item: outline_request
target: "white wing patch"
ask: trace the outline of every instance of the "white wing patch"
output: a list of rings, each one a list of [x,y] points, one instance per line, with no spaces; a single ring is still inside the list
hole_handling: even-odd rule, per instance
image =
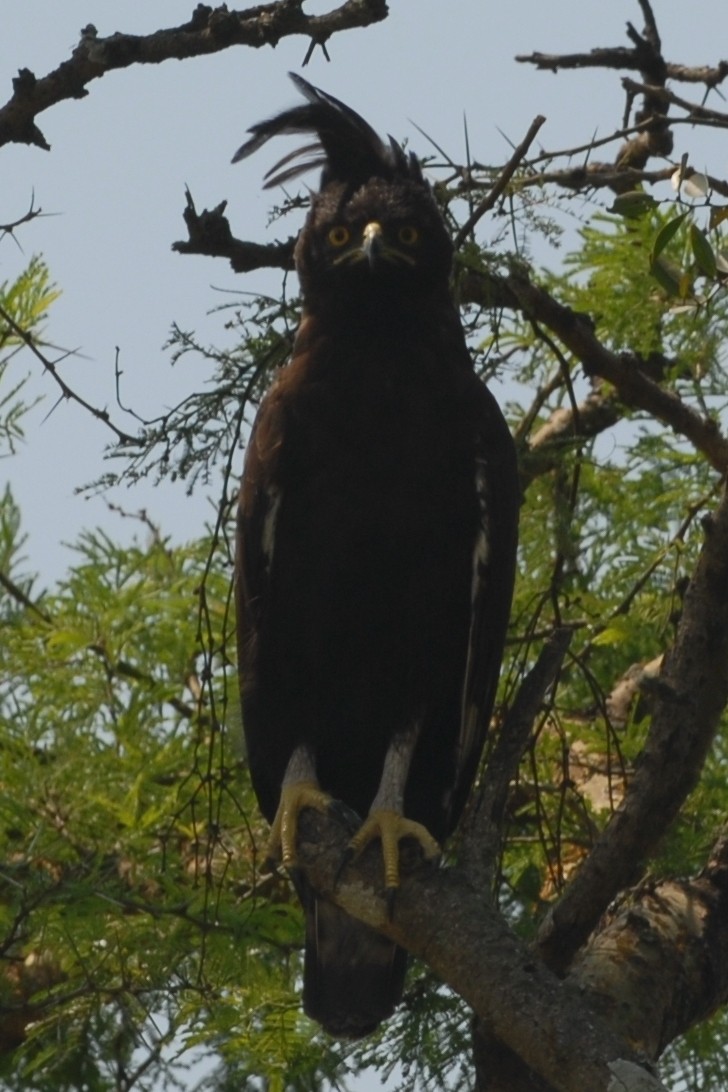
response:
[[[479,515],[478,529],[473,548],[472,561],[470,619],[466,665],[464,674],[461,704],[461,720],[456,767],[462,769],[478,735],[479,706],[472,700],[472,669],[475,652],[476,624],[478,617],[478,602],[483,589],[484,577],[490,555],[490,536],[487,478],[487,462],[481,455],[476,460],[475,484]]]
[[[267,494],[267,510],[263,522],[261,540],[261,550],[266,571],[270,572],[273,557],[275,538],[276,524],[282,496],[281,492],[276,488],[271,488]]]
[[[481,457],[476,460],[475,486],[479,513],[479,528],[474,546],[472,568],[471,595],[471,613],[474,606],[480,585],[483,571],[488,562],[490,550],[488,519],[487,465],[485,458]]]

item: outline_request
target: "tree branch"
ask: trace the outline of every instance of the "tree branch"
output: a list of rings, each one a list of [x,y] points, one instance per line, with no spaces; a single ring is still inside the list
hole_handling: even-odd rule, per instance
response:
[[[210,211],[206,209],[198,215],[190,191],[186,189],[186,206],[183,214],[189,235],[189,240],[172,243],[172,251],[183,254],[195,254],[227,258],[236,273],[246,273],[258,268],[277,268],[291,271],[294,267],[293,254],[296,238],[292,237],[283,243],[275,243],[263,245],[239,240],[233,236],[225,212],[227,201],[223,201]]]
[[[622,898],[607,912],[596,933],[576,960],[570,977],[586,990],[604,1019],[633,1042],[638,1041],[650,1057],[656,1057],[679,1035],[706,1018],[728,999],[728,899],[726,880],[728,869],[728,839],[724,832],[714,848],[706,869],[694,880],[649,881]]]
[[[594,390],[578,405],[576,411],[569,407],[560,407],[553,411],[548,419],[528,440],[528,445],[521,461],[521,483],[524,490],[536,478],[552,471],[560,465],[564,450],[593,439],[619,422],[623,416],[619,403],[613,392]]]
[[[704,521],[705,537],[696,569],[686,593],[674,645],[666,654],[653,692],[653,711],[650,731],[626,796],[563,895],[544,922],[540,934],[540,950],[548,965],[563,972],[615,895],[636,880],[646,860],[696,784],[728,699],[728,495],[725,491],[714,515]]]
[[[387,900],[382,884],[381,855],[375,846],[339,877],[340,867],[351,834],[339,819],[307,810],[302,814],[299,831],[299,864],[317,891],[417,954],[472,1007],[480,1020],[558,1092],[611,1092],[642,1089],[646,1092],[665,1091],[630,1049],[586,1009],[583,994],[558,980],[535,960],[496,910],[490,908],[459,871],[422,866],[411,871],[399,889],[393,918],[389,917]],[[617,1084],[617,1073],[632,1073],[632,1083]]]
[[[454,241],[455,250],[459,249],[465,240],[485,213],[491,209],[505,190],[515,171],[526,155],[539,130],[546,120],[542,115],[537,115],[532,122],[525,136],[501,171],[490,191],[480,203],[457,232]]]
[[[724,831],[713,850],[707,866],[695,880],[648,882],[622,896],[608,911],[594,936],[577,958],[566,981],[583,992],[604,1021],[631,1043],[638,1043],[651,1059],[657,1058],[668,1044],[728,1000],[728,836]],[[511,1050],[493,1036],[481,1020],[474,1026],[474,1056],[481,1092],[552,1092],[553,1086],[544,1082]]]
[[[323,15],[306,15],[302,9],[302,0],[273,0],[269,3],[231,12],[225,4],[214,9],[199,2],[189,22],[142,36],[118,32],[101,38],[91,24],[81,32],[81,39],[69,58],[47,75],[39,79],[25,67],[13,81],[13,95],[0,110],[0,146],[11,142],[32,144],[50,151],[50,146],[36,123],[37,115],[61,101],[86,97],[88,85],[108,72],[135,64],[158,64],[167,60],[209,55],[237,45],[253,47],[274,46],[286,36],[301,35],[323,46],[334,34],[357,27],[364,27],[387,18],[387,0],[346,0],[337,8]]]
[[[465,301],[487,306],[518,307],[529,318],[543,324],[556,335],[581,363],[586,375],[590,377],[598,376],[612,384],[624,404],[647,412],[689,440],[722,476],[728,471],[728,442],[714,419],[702,416],[683,402],[676,394],[664,390],[645,373],[645,361],[635,353],[613,353],[603,345],[596,336],[589,316],[575,311],[555,300],[548,292],[532,283],[523,271],[516,271],[504,278],[472,272],[463,281],[461,289]]]
[[[487,760],[481,781],[470,802],[464,829],[462,856],[470,881],[486,898],[490,890],[490,870],[501,849],[503,833],[503,817],[510,785],[517,773],[520,761],[533,733],[533,727],[548,691],[559,673],[572,636],[570,628],[556,629],[544,645],[535,664],[523,680]]]
[[[562,54],[549,54],[537,51],[530,54],[516,55],[516,62],[533,64],[537,69],[551,71],[556,73],[561,69],[574,69],[598,67],[635,70],[640,68],[633,51],[623,47],[595,48],[588,53]],[[689,83],[700,83],[711,89],[719,86],[728,76],[728,61],[722,60],[715,66],[690,66],[672,62],[666,62],[666,79]]]
[[[95,407],[69,387],[67,383],[61,378],[57,368],[57,363],[50,360],[39,350],[32,335],[22,328],[4,309],[0,307],[0,317],[8,326],[25,344],[43,365],[45,369],[52,377],[61,390],[61,398],[74,401],[85,409],[114,433],[119,443],[124,444],[135,444],[139,439],[123,431],[113,423],[107,410]]]
[[[621,81],[623,86],[629,93],[648,95],[663,102],[667,106],[671,104],[685,110],[690,121],[695,122],[706,120],[718,123],[722,126],[728,127],[728,113],[722,112],[710,109],[700,104],[690,102],[677,95],[665,87],[641,83],[626,77]]]

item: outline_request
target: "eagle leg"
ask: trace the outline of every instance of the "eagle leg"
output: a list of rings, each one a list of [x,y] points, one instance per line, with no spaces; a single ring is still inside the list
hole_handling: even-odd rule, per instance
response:
[[[285,869],[295,868],[298,820],[302,808],[311,807],[321,812],[327,812],[332,798],[319,787],[311,754],[306,747],[297,747],[288,762],[282,785],[280,800],[271,828],[266,855],[268,861],[280,860]]]
[[[384,868],[385,886],[388,892],[393,892],[398,888],[400,880],[399,853],[399,842],[406,837],[414,838],[422,848],[425,858],[430,859],[438,857],[441,851],[440,845],[423,825],[406,818],[398,811],[391,808],[379,807],[372,810],[369,815],[350,842],[348,848],[348,858],[353,859],[359,855],[368,844],[377,838],[381,840]]]
[[[378,789],[367,818],[349,843],[346,856],[346,863],[358,856],[370,842],[379,839],[382,845],[385,885],[391,912],[394,894],[399,886],[400,878],[400,866],[399,843],[403,838],[414,838],[419,844],[427,860],[439,857],[440,847],[437,841],[423,825],[404,816],[404,792],[412,756],[420,728],[416,725],[406,731],[396,735],[388,748]]]

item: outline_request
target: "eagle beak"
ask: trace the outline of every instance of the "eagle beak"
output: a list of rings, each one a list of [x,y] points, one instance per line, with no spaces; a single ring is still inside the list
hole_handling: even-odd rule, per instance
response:
[[[366,224],[363,231],[363,240],[361,249],[368,262],[371,270],[377,265],[383,251],[384,244],[382,227],[379,222],[373,221]]]

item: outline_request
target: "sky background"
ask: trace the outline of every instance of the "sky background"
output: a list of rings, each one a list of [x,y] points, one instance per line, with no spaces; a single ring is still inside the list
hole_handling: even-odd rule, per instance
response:
[[[115,71],[92,83],[87,98],[57,104],[36,119],[52,149],[11,145],[0,149],[0,222],[22,216],[32,196],[47,215],[18,231],[22,253],[7,236],[0,244],[0,282],[14,278],[33,253],[42,253],[63,295],[52,307],[45,334],[56,345],[79,352],[62,365],[63,376],[78,393],[122,418],[115,406],[114,357],[119,346],[125,400],[144,416],[154,416],[209,380],[209,364],[191,355],[173,370],[163,347],[173,321],[213,344],[226,345],[225,316],[209,312],[235,292],[275,289],[278,279],[266,270],[240,277],[223,260],[174,254],[170,244],[186,235],[182,217],[186,183],[200,210],[227,198],[229,220],[237,237],[266,241],[276,236],[265,224],[274,195],[261,189],[263,170],[292,145],[278,141],[236,167],[229,162],[250,124],[296,101],[286,72],[300,69],[308,41],[297,37],[265,49],[237,48],[209,57]],[[624,103],[617,75],[595,71],[544,73],[514,61],[516,53],[586,50],[605,45],[627,45],[625,22],[643,27],[637,0],[524,0],[508,5],[468,0],[391,0],[391,16],[380,25],[339,35],[329,42],[330,64],[317,49],[305,73],[308,79],[347,101],[381,131],[406,139],[420,153],[431,152],[415,123],[457,159],[464,160],[463,115],[467,113],[471,154],[481,162],[502,164],[538,112],[548,117],[537,138],[546,150],[568,147],[610,132],[621,118]],[[2,462],[22,509],[30,567],[46,586],[61,576],[73,558],[62,544],[75,541],[81,528],[102,524],[112,536],[127,537],[132,528],[107,510],[107,499],[133,511],[143,508],[176,540],[193,537],[212,509],[203,494],[187,497],[182,486],[148,484],[90,499],[73,491],[104,472],[104,450],[112,436],[77,405],[62,402],[48,418],[58,390],[28,353],[18,355],[13,374],[32,373],[30,389],[45,400],[25,422],[26,439],[17,456]],[[142,33],[184,22],[191,14],[192,0],[62,0],[4,0],[0,60],[0,102],[9,97],[12,77],[25,66],[41,77],[71,55],[81,28],[93,22],[102,38],[118,31]],[[653,0],[667,58],[690,63],[716,63],[728,39],[728,6],[724,0],[701,0],[690,6]],[[329,11],[335,1],[309,0],[308,12]],[[710,168],[722,177],[728,173],[728,152]]]
[[[286,71],[299,70],[308,42],[294,37],[271,49],[236,48],[210,57],[116,71],[90,84],[88,97],[54,106],[36,119],[52,150],[12,145],[0,149],[0,222],[12,221],[27,211],[32,195],[47,215],[18,231],[22,252],[9,237],[0,241],[0,282],[14,279],[34,253],[42,253],[63,296],[52,307],[45,334],[56,345],[79,351],[62,365],[63,378],[92,404],[103,406],[125,427],[115,403],[114,360],[119,346],[125,402],[151,418],[210,380],[210,364],[189,355],[173,371],[163,347],[173,321],[217,346],[228,344],[224,314],[210,312],[233,293],[275,289],[281,278],[265,271],[237,277],[223,260],[173,254],[171,244],[187,235],[182,218],[185,185],[189,185],[199,211],[228,199],[228,215],[235,236],[262,242],[276,237],[265,225],[275,195],[260,189],[264,170],[292,146],[279,140],[239,166],[229,164],[249,125],[297,100]],[[339,35],[329,42],[330,63],[316,50],[304,75],[350,104],[381,132],[408,139],[417,153],[431,152],[415,123],[456,159],[464,161],[463,115],[466,111],[471,152],[482,163],[503,164],[537,113],[547,116],[537,141],[548,150],[570,147],[611,132],[620,122],[624,105],[618,74],[594,70],[552,75],[515,62],[518,53],[585,51],[598,46],[627,45],[625,22],[643,27],[637,0],[520,0],[507,4],[476,0],[390,0],[391,15],[384,23]],[[85,527],[102,525],[113,538],[128,539],[131,525],[109,511],[107,500],[133,511],[143,508],[176,542],[196,537],[213,510],[204,492],[187,497],[182,486],[143,484],[104,496],[80,496],[75,489],[101,475],[111,434],[79,406],[64,401],[47,417],[58,390],[30,354],[18,354],[13,363],[13,379],[30,372],[29,394],[45,398],[25,421],[26,441],[2,465],[22,508],[28,570],[40,573],[39,589],[59,579],[74,558],[68,547]],[[189,20],[195,0],[3,0],[0,45],[0,103],[11,95],[11,79],[22,66],[41,77],[70,56],[83,26],[93,22],[102,38],[118,31],[141,34]],[[666,58],[688,64],[715,63],[728,52],[727,0],[698,0],[692,5],[653,0]],[[689,149],[694,166],[728,178],[728,154],[723,133],[710,146],[685,127],[678,131],[674,160]],[[310,0],[307,12],[330,10],[336,1]]]

